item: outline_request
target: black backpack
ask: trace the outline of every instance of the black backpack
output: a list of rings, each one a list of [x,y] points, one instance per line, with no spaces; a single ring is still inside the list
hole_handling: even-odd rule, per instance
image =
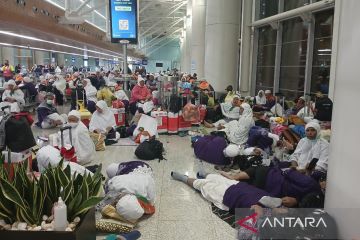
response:
[[[145,141],[139,145],[135,151],[135,154],[139,159],[144,160],[150,160],[159,159],[159,161],[164,159],[163,154],[164,150],[163,145],[160,141],[153,139],[148,140],[150,141]]]
[[[177,113],[181,110],[182,106],[181,98],[176,95],[177,94],[173,94],[170,96],[169,111],[169,112],[176,113]]]

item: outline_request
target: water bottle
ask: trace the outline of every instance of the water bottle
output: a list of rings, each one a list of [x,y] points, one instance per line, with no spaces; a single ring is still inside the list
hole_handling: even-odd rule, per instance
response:
[[[66,230],[68,224],[67,219],[67,207],[65,203],[63,201],[61,197],[60,196],[57,203],[54,207],[54,230],[57,231],[65,231],[65,228]]]

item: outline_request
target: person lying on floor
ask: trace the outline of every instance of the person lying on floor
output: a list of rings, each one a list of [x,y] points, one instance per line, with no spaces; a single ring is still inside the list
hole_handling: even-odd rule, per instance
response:
[[[211,202],[217,207],[226,211],[233,211],[237,208],[249,208],[254,205],[259,205],[272,208],[283,206],[288,207],[295,207],[300,202],[302,198],[308,194],[321,192],[320,184],[310,177],[302,174],[295,170],[291,169],[284,175],[278,174],[275,170],[273,174],[268,168],[267,174],[262,173],[262,176],[254,178],[258,184],[264,184],[264,179],[269,181],[264,188],[257,187],[255,183],[251,184],[244,181],[238,181],[233,178],[231,179],[218,174],[214,174],[198,173],[198,179],[192,178],[177,172],[171,172],[172,178],[187,184],[200,192],[204,198]],[[246,173],[241,172],[238,178],[249,177]],[[262,168],[257,168],[266,173],[266,167]],[[261,173],[253,172],[254,176]],[[273,175],[276,179],[272,179]]]
[[[101,211],[106,211],[105,207],[109,204],[113,206],[116,210],[116,213],[112,212],[108,209],[108,216],[114,217],[120,220],[125,220],[134,223],[145,214],[152,214],[156,211],[154,206],[156,191],[152,168],[146,163],[139,161],[130,161],[128,162],[110,164],[106,171],[109,178],[105,185],[105,190],[106,194],[105,199],[100,205]]]
[[[206,121],[204,121],[204,126],[208,128],[219,127],[220,125],[224,125],[229,122],[234,120],[238,120],[240,116],[240,107],[242,103],[240,100],[240,96],[238,95],[234,95],[232,101],[230,102],[221,103],[219,107],[215,107],[215,114],[222,115],[224,118],[212,124]]]
[[[93,114],[92,116],[89,124],[89,128],[90,132],[100,133],[106,135],[106,136],[111,132],[113,132],[113,127],[116,126],[115,117],[112,111],[110,111],[108,107],[106,102],[103,100],[101,100],[96,103],[96,110]]]
[[[67,122],[66,121],[67,117],[66,114],[59,115],[59,114],[55,106],[53,105],[55,96],[52,92],[48,92],[43,102],[38,106],[37,111],[38,121],[35,125],[43,129],[54,128],[62,125]]]
[[[302,171],[306,170],[313,169],[320,171],[325,172],[327,171],[328,163],[329,147],[329,143],[325,140],[320,137],[320,133],[321,127],[316,121],[308,122],[305,127],[306,137],[301,139],[298,144],[294,152],[289,159],[291,162],[291,166],[298,169]]]
[[[240,112],[241,114],[239,120],[234,120],[226,124],[218,126],[218,130],[223,130],[226,134],[227,138],[230,142],[231,143],[238,145],[243,145],[247,142],[249,133],[251,127],[254,126],[253,113],[251,108],[249,104],[245,103],[242,103],[240,107]]]
[[[71,142],[75,149],[75,153],[77,158],[77,163],[83,165],[91,162],[95,154],[95,147],[94,143],[90,137],[89,132],[86,126],[80,121],[81,117],[79,112],[73,109],[68,115],[68,125],[71,126],[71,131],[72,141],[70,141],[69,131],[67,130],[63,131],[64,144],[71,144]],[[58,143],[61,137],[60,131],[58,134]]]

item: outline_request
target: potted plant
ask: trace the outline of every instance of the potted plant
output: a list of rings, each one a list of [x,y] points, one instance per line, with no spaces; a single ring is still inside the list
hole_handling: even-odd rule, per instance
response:
[[[49,239],[53,240],[60,239],[75,240],[96,238],[95,219],[95,213],[93,207],[103,199],[99,195],[101,190],[102,182],[101,165],[94,174],[87,174],[81,175],[76,173],[72,174],[70,166],[61,161],[57,167],[48,167],[38,178],[33,174],[26,171],[28,164],[26,160],[24,163],[14,166],[14,179],[11,183],[8,179],[8,173],[4,165],[0,165],[0,214],[1,224],[0,239],[22,239],[32,240]],[[60,195],[67,206],[67,214],[69,225],[65,232],[52,231],[52,208]]]

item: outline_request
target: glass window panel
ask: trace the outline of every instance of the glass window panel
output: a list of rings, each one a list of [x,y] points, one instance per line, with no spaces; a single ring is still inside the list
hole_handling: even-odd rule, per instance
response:
[[[269,26],[267,26],[265,27],[259,28],[259,44],[263,45],[276,44],[277,33],[278,32]]]
[[[307,40],[308,34],[308,29],[307,25],[303,22],[301,18],[296,18],[294,19],[293,19],[286,21],[283,22],[283,43],[296,41],[301,40]]]
[[[258,29],[259,33],[258,50],[257,58],[256,81],[256,92],[260,89],[273,89],[274,77],[275,64],[276,46],[276,31],[269,26]]]
[[[274,73],[275,67],[257,67],[256,78],[256,89],[257,91],[261,89],[273,89],[274,77]]]
[[[303,24],[302,20],[300,18],[296,18],[283,22],[283,40],[281,48],[282,49],[281,56],[280,72],[279,87],[279,91],[283,93],[287,98],[291,99],[300,95],[303,94],[304,89],[305,77],[306,57],[307,47],[307,26]]]
[[[282,45],[282,47],[281,66],[304,66],[307,64],[306,63],[307,41],[298,41],[296,42],[286,43]]]
[[[332,43],[333,21],[334,11],[335,10],[332,9],[321,12],[315,14],[315,33],[313,59],[312,73],[311,80],[311,93],[316,93],[317,91],[321,91],[327,95],[329,87],[330,69],[331,65]]]
[[[276,15],[278,12],[279,0],[256,0],[256,18],[257,20],[265,18],[271,16]]]
[[[288,11],[293,9],[301,7],[306,5],[309,4],[310,1],[308,0],[284,0],[284,11]]]
[[[282,93],[289,99],[293,99],[304,94],[305,72],[305,66],[301,66],[303,67],[281,67],[280,73],[280,77],[279,90]]]
[[[276,45],[271,45],[265,46],[261,45],[263,46],[259,46],[258,53],[258,58],[257,65],[258,67],[265,66],[274,66],[275,64]]]

